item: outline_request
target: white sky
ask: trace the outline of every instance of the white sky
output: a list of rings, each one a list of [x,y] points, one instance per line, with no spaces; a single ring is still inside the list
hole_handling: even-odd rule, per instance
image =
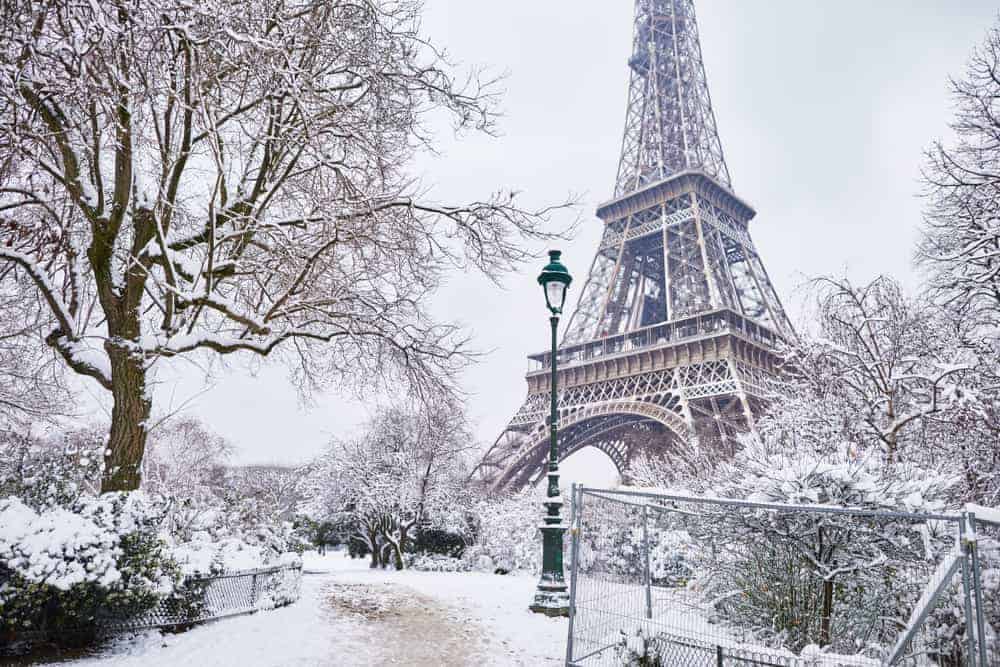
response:
[[[859,281],[885,271],[914,284],[910,260],[922,204],[916,199],[921,154],[932,140],[944,136],[951,111],[945,78],[961,73],[970,52],[997,18],[997,4],[984,0],[696,0],[703,54],[723,147],[736,193],[758,209],[750,231],[781,297],[794,316],[799,302],[794,293],[807,276],[842,272]],[[508,72],[501,138],[468,137],[457,143],[445,136],[442,156],[414,166],[441,199],[470,199],[484,196],[501,185],[520,188],[526,203],[545,204],[577,192],[583,199],[581,231],[573,241],[561,244],[565,263],[576,278],[569,300],[575,303],[598,242],[601,224],[592,213],[598,203],[609,199],[616,170],[624,119],[633,4],[627,0],[427,0],[425,32],[457,61]],[[192,401],[201,384],[200,373],[185,371],[179,380],[164,379],[156,394],[161,408],[190,401],[187,412],[201,417],[238,447],[238,462],[300,462],[318,453],[333,434],[351,430],[365,415],[365,406],[336,395],[319,396],[311,410],[302,410],[282,368],[265,368],[253,377],[233,363],[233,370]],[[503,291],[476,277],[455,276],[435,302],[435,312],[469,326],[478,348],[492,352],[463,376],[479,440],[491,443],[525,397],[525,355],[546,347],[548,324],[535,278],[542,261],[509,278]]]

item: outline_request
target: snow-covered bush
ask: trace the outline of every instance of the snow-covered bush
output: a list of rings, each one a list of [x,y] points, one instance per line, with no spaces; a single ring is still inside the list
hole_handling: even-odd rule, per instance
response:
[[[498,498],[487,498],[477,501],[472,508],[475,538],[472,546],[467,548],[463,556],[471,569],[490,571],[500,569],[510,572],[519,571],[539,573],[541,564],[541,543],[539,527],[542,513],[541,497],[536,490],[530,488],[514,495]]]
[[[728,507],[704,517],[697,523],[695,542],[708,547],[697,549],[693,564],[698,571],[711,573],[707,594],[724,618],[755,630],[758,639],[797,651],[811,643],[852,654],[861,648],[854,640],[891,642],[899,628],[891,619],[906,615],[936,558],[953,543],[953,527],[893,518]],[[770,447],[757,438],[748,438],[734,460],[718,469],[714,485],[721,496],[766,503],[845,506],[865,510],[939,511],[953,481],[948,477],[898,463],[888,469],[878,456],[834,457]]]
[[[58,641],[71,637],[88,639],[101,619],[126,617],[140,614],[174,591],[180,579],[180,571],[157,534],[160,515],[140,493],[83,498],[67,508],[57,507],[37,511],[12,496],[0,501],[0,524],[4,529],[0,535],[0,643],[26,632],[38,633]]]
[[[693,573],[690,563],[690,559],[694,548],[690,535],[684,530],[666,530],[658,528],[654,528],[649,531],[650,549],[649,559],[650,563],[650,576],[652,584],[657,586],[683,588],[691,578]]]
[[[288,547],[297,545],[290,523],[279,526],[258,526],[256,530],[232,533],[218,526],[191,534],[190,539],[172,544],[172,553],[185,574],[214,574],[267,567],[280,564],[300,551]]]
[[[659,521],[666,516],[654,510],[644,519],[641,509],[635,505],[619,503],[601,503],[599,510],[584,512],[579,551],[579,569],[583,572],[600,571],[602,576],[611,576],[623,581],[639,582],[645,579],[647,539],[648,541],[650,576],[653,585],[668,588],[683,588],[693,575],[690,560],[694,546],[690,534],[667,521]],[[644,520],[646,524],[645,534],[643,527]]]
[[[438,555],[456,559],[461,559],[468,542],[467,537],[461,533],[443,529],[431,527],[426,529],[421,529],[416,535],[411,544],[413,553],[418,554]]]
[[[100,477],[104,444],[97,428],[63,432],[46,438],[29,437],[14,433],[0,433],[0,498],[11,496],[16,497],[35,510],[57,506],[66,507],[87,493],[93,492]]]
[[[622,632],[622,638],[615,647],[615,657],[619,665],[623,667],[668,667],[671,663],[670,640],[643,631],[641,627],[632,636]],[[673,653],[673,657],[676,657],[676,647]]]
[[[967,630],[964,611],[964,598],[960,578],[955,576],[942,601],[935,606],[925,623],[920,639],[932,638],[921,650],[934,657],[937,663],[947,665],[962,665],[965,658]],[[987,647],[986,663],[990,665],[1000,664],[1000,526],[980,523],[977,529],[977,549],[981,575],[980,580],[984,622],[984,635]]]
[[[410,558],[409,567],[415,570],[431,572],[452,572],[467,571],[471,569],[469,562],[463,559],[438,554],[426,553],[417,553]]]

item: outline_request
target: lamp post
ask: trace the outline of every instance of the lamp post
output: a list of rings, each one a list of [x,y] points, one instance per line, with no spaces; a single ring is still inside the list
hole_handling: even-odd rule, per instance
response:
[[[572,279],[567,269],[560,261],[561,251],[551,250],[549,254],[550,261],[544,268],[538,280],[544,291],[547,306],[550,312],[551,338],[551,390],[549,423],[550,437],[547,498],[543,503],[545,510],[541,527],[543,544],[542,572],[530,610],[552,616],[567,616],[569,612],[569,599],[564,575],[562,546],[565,529],[560,515],[563,504],[559,488],[557,428],[557,333],[559,318],[565,302],[566,292]]]

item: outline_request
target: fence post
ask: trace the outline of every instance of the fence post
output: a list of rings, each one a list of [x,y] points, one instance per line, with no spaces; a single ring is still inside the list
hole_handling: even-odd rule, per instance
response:
[[[716,645],[716,651],[717,667],[723,667],[723,650],[721,645]]]
[[[577,483],[573,483],[571,489],[571,521],[570,525],[571,545],[571,557],[570,592],[568,630],[565,665],[572,665],[573,653],[573,640],[574,624],[576,613],[576,601],[577,583],[579,572],[579,551],[583,506],[583,486]]]
[[[972,532],[972,539],[970,543],[970,557],[972,566],[973,588],[975,607],[975,617],[976,633],[978,642],[979,660],[981,667],[987,667],[987,653],[985,637],[981,575],[978,554],[979,556],[978,541],[979,533],[975,513],[968,513],[969,528]]]
[[[648,528],[648,503],[643,503],[643,537],[645,593],[646,605],[646,615],[648,619],[652,619],[651,586],[650,551]]]
[[[967,540],[966,532],[968,517],[968,512],[962,512],[959,529],[960,547],[962,551],[961,563],[966,624],[966,639],[969,664],[976,665],[978,661],[976,656],[977,652],[973,629],[974,621],[972,610],[972,597],[969,562],[970,544]]]

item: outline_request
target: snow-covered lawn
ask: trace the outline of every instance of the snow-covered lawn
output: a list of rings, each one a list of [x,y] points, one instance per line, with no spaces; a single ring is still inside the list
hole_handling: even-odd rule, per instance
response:
[[[286,608],[218,621],[175,635],[150,632],[127,641],[119,641],[97,655],[73,662],[80,665],[232,665],[242,667],[280,665],[326,665],[349,666],[396,665],[445,667],[470,665],[523,666],[558,664],[564,659],[567,627],[565,619],[550,619],[527,611],[536,581],[534,577],[472,573],[439,573],[368,570],[366,560],[351,560],[340,552],[322,557],[306,554],[301,600]]]

